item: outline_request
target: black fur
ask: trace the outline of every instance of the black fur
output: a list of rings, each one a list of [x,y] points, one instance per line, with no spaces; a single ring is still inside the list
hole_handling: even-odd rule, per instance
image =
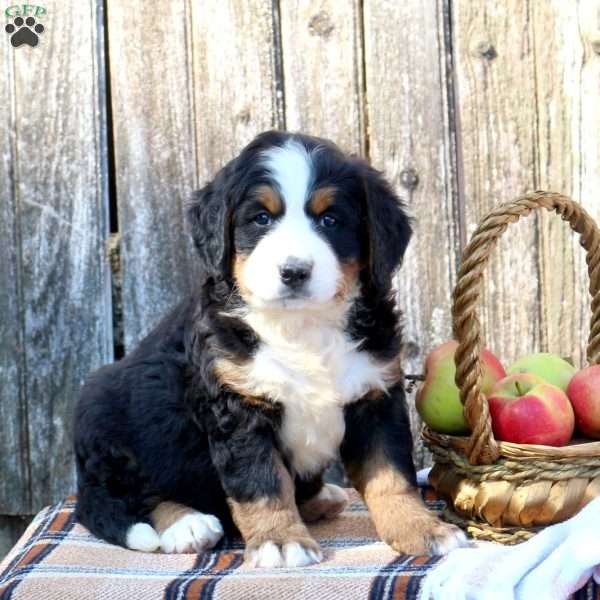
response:
[[[383,296],[389,294],[391,275],[398,266],[403,256],[411,236],[410,220],[406,217],[400,201],[387,182],[378,171],[364,164],[363,169],[366,194],[366,205],[368,214],[370,251],[369,260],[370,274],[373,288],[376,295]]]
[[[416,485],[416,477],[412,454],[412,440],[409,419],[406,407],[403,386],[396,386],[387,393],[376,398],[368,397],[345,407],[346,434],[340,448],[340,454],[344,465],[350,474],[359,479],[362,469],[379,450],[385,457],[412,485]]]
[[[283,408],[266,400],[262,405],[250,404],[227,388],[213,373],[214,359],[226,355],[242,362],[250,358],[260,341],[252,329],[240,320],[221,313],[243,303],[232,276],[232,255],[257,243],[260,235],[240,208],[258,183],[268,183],[267,173],[256,159],[259,152],[273,145],[282,145],[291,134],[270,131],[257,137],[207,185],[194,195],[186,213],[204,273],[200,288],[173,311],[125,359],[94,372],[83,387],[75,418],[75,447],[78,481],[77,518],[100,538],[123,545],[130,525],[148,520],[149,512],[162,500],[171,500],[217,516],[230,531],[234,529],[225,497],[243,501],[277,494],[280,485],[273,459],[273,450],[280,450],[277,434]],[[400,349],[399,319],[391,295],[392,273],[400,262],[410,236],[410,224],[400,202],[380,174],[358,159],[347,157],[326,140],[299,135],[294,137],[309,148],[320,146],[314,179],[321,185],[334,185],[343,196],[340,217],[347,225],[345,232],[323,232],[341,260],[354,259],[361,261],[361,293],[351,311],[347,333],[362,342],[362,348],[380,358],[391,359]],[[341,449],[344,460],[355,465],[368,456],[374,444],[380,444],[396,466],[413,482],[415,473],[410,458],[410,433],[401,386],[390,395],[376,402],[365,398],[346,408],[347,432]],[[322,472],[297,480],[298,502],[317,494],[322,484]]]

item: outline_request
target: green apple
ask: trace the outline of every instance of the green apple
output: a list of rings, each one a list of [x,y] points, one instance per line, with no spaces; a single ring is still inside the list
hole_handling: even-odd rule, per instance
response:
[[[578,370],[575,367],[559,356],[551,353],[540,352],[527,355],[518,360],[506,370],[508,374],[521,373],[531,373],[543,379],[545,382],[556,386],[565,392],[572,378]]]
[[[425,365],[425,380],[417,392],[416,401],[416,408],[424,422],[436,432],[451,434],[463,434],[469,431],[463,412],[463,406],[460,400],[459,391],[455,383],[455,376],[456,370],[454,360],[455,351],[458,345],[457,341],[450,341],[436,347],[429,353]],[[488,349],[483,349],[481,354],[483,367],[483,373],[481,390],[484,394],[488,393],[495,383],[506,376],[505,371],[498,359]]]

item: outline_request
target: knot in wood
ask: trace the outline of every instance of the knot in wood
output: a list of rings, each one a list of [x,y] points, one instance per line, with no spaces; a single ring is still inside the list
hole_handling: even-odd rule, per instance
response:
[[[402,170],[400,174],[400,182],[403,187],[411,191],[417,187],[419,183],[419,176],[417,171],[413,168],[407,168]]]
[[[490,42],[486,41],[480,41],[475,45],[474,52],[476,56],[484,58],[490,61],[497,57],[497,52],[494,46]]]
[[[329,37],[335,28],[335,27],[328,13],[324,11],[320,11],[320,12],[312,16],[308,24],[309,32],[313,35],[325,38]]]
[[[252,115],[250,110],[251,109],[247,108],[239,112],[236,116],[237,120],[244,125],[248,125],[250,123]]]

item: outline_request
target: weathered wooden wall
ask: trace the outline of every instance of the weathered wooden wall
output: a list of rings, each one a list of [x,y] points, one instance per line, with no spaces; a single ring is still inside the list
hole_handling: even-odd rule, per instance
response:
[[[105,250],[110,218],[120,233],[124,346],[129,349],[193,284],[198,273],[181,218],[185,199],[258,132],[270,128],[301,130],[336,140],[343,149],[366,156],[392,180],[415,218],[415,237],[397,281],[399,302],[405,314],[407,371],[419,371],[428,349],[450,336],[449,301],[462,246],[482,216],[495,204],[536,187],[569,193],[600,218],[600,0],[430,0],[314,0],[202,0],[161,1],[148,11],[132,0],[85,0],[64,11],[57,2],[47,2],[46,31],[38,48],[13,48],[2,39],[0,106],[5,107],[0,133],[0,515],[29,514],[74,489],[70,450],[70,419],[79,384],[88,371],[113,357],[113,329],[109,269]],[[523,352],[544,348],[581,361],[588,315],[584,256],[565,225],[550,215],[539,215],[510,228],[490,264],[480,310],[487,344],[508,363]],[[425,464],[428,457],[416,439],[416,462]],[[0,529],[19,529],[4,516]]]
[[[420,373],[427,350],[451,337],[449,300],[454,283],[459,251],[459,211],[455,170],[455,136],[453,116],[453,97],[451,65],[447,61],[450,54],[447,7],[441,3],[416,0],[400,3],[392,1],[365,1],[364,23],[366,63],[366,89],[369,155],[374,165],[383,170],[395,185],[415,218],[413,239],[398,278],[398,299],[405,316],[405,370],[410,373]],[[410,410],[415,437],[415,460],[420,466],[428,459],[418,436],[419,420],[415,410]]]
[[[109,268],[104,248],[109,226],[106,156],[106,104],[103,49],[103,5],[96,0],[74,3],[70,11],[48,11],[43,40],[37,48],[12,48],[3,33],[0,87],[0,104],[3,110],[0,131],[0,515],[26,515],[36,512],[40,507],[74,489],[74,473],[71,446],[72,408],[80,386],[89,371],[112,359],[113,353]],[[19,530],[18,524],[1,519],[0,528]]]

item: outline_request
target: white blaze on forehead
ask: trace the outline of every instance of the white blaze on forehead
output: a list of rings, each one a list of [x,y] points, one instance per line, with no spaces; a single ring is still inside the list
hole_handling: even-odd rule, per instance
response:
[[[315,228],[311,218],[304,209],[314,182],[313,156],[303,145],[294,140],[288,140],[284,146],[271,148],[262,153],[262,160],[279,192],[284,205],[284,213],[261,239],[244,264],[244,286],[252,295],[251,299],[256,305],[277,301],[290,292],[281,281],[280,268],[291,260],[300,260],[312,266],[311,274],[305,285],[305,303],[316,305],[322,305],[334,299],[341,273],[337,258],[332,248],[326,240]]]
[[[265,165],[278,186],[282,197],[288,210],[296,210],[300,208],[303,212],[312,178],[312,158],[306,147],[294,140],[288,140],[284,146],[271,148],[264,153]]]

